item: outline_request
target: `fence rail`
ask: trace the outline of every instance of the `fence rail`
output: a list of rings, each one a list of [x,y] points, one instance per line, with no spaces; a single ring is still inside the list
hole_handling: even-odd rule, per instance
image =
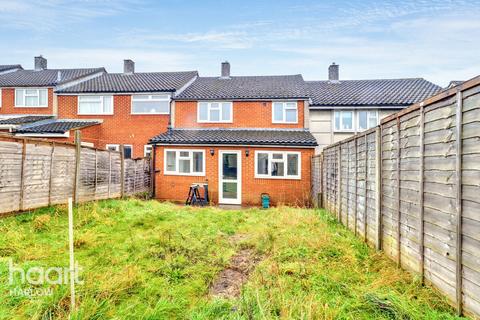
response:
[[[55,204],[67,203],[68,197],[73,197],[77,203],[86,201],[113,198],[150,191],[151,178],[150,159],[123,159],[121,152],[103,150],[81,146],[78,132],[77,144],[55,142],[39,139],[29,139],[6,136],[0,136],[0,215],[11,212],[27,210]]]
[[[480,316],[480,76],[404,110],[383,120],[380,126],[325,148],[322,155],[312,162],[313,174],[313,198],[317,200],[320,193],[325,208],[337,217],[340,221],[368,243],[382,250],[402,267],[421,275],[424,281],[435,286],[456,305],[458,312]]]

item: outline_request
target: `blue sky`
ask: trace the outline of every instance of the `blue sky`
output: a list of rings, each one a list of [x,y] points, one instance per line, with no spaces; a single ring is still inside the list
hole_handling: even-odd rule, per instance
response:
[[[480,74],[480,0],[470,1],[408,1],[287,1],[283,0],[269,1],[204,1],[83,0],[79,1],[45,0],[35,1],[0,1],[0,64],[20,63],[26,68],[32,68],[34,55],[42,54],[49,60],[49,67],[105,66],[109,72],[121,72],[124,57],[136,61],[136,71],[198,70],[203,76],[219,74],[221,60],[231,61],[233,75],[290,74],[302,73],[307,80],[326,79],[328,65],[334,61],[340,65],[340,79],[353,79],[421,77],[445,86],[449,80],[464,80]]]

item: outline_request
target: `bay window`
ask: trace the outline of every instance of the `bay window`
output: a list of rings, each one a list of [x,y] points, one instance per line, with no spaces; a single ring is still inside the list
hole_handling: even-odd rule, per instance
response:
[[[232,122],[232,102],[199,102],[198,105],[197,116],[197,120],[199,123],[220,122],[218,123],[225,122]]]
[[[82,95],[78,97],[78,115],[101,115],[103,114],[108,115],[113,115],[113,96],[88,95]]]
[[[300,162],[301,156],[300,152],[288,152],[266,151],[255,151],[255,178],[260,178],[292,179],[300,179],[301,173]]]
[[[24,88],[15,89],[15,107],[48,107],[48,89]]]
[[[204,150],[180,150],[166,149],[164,159],[164,170],[165,174],[178,175],[184,175],[201,176],[205,175],[205,154]]]
[[[132,95],[132,103],[131,114],[170,114],[170,95]]]
[[[272,123],[298,123],[298,117],[297,102],[293,101],[291,102],[273,102],[272,107]]]

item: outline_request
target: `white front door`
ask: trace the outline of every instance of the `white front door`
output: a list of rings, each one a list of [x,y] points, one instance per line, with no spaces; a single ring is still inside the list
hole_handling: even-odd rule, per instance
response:
[[[219,203],[224,204],[241,204],[241,151],[219,151]]]

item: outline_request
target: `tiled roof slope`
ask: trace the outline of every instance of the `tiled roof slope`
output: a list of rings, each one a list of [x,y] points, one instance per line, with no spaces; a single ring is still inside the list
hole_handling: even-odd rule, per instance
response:
[[[47,69],[35,71],[36,70],[20,70],[13,72],[0,75],[0,87],[13,86],[22,86],[26,87],[39,86],[54,86],[60,84],[99,72],[105,72],[105,68],[87,68],[85,69]]]
[[[192,84],[176,97],[176,100],[194,100],[235,99],[265,99],[288,98],[296,98],[303,99],[308,98],[308,91],[302,76],[300,75],[284,75],[280,76],[234,76],[226,78],[216,77],[198,77]]]
[[[344,106],[393,105],[409,105],[423,100],[438,93],[442,88],[422,78],[412,78],[408,79],[390,79],[368,80],[351,80],[329,81],[306,81],[312,101],[312,106]]]
[[[173,92],[178,90],[198,75],[198,71],[187,71],[185,72],[160,72],[138,73],[125,74],[123,73],[106,73],[101,76],[57,91],[59,93],[106,93],[129,92]]]
[[[53,116],[49,115],[32,115],[28,116],[21,116],[4,119],[0,120],[0,125],[19,125],[31,123],[39,121],[41,121],[53,118]]]
[[[75,129],[96,125],[101,123],[101,121],[86,120],[56,119],[51,121],[44,121],[23,126],[14,131],[17,133],[22,133],[45,134],[50,134],[54,133],[61,134],[65,133],[70,130]]]
[[[213,129],[173,129],[158,135],[150,140],[150,143],[177,145],[197,145],[201,144],[216,145],[270,145],[293,146],[307,146],[312,147],[317,146],[316,140],[308,130],[300,129],[222,129],[217,128]]]
[[[21,65],[17,64],[15,65],[0,65],[0,73],[3,72],[11,70],[19,69],[23,69]]]

